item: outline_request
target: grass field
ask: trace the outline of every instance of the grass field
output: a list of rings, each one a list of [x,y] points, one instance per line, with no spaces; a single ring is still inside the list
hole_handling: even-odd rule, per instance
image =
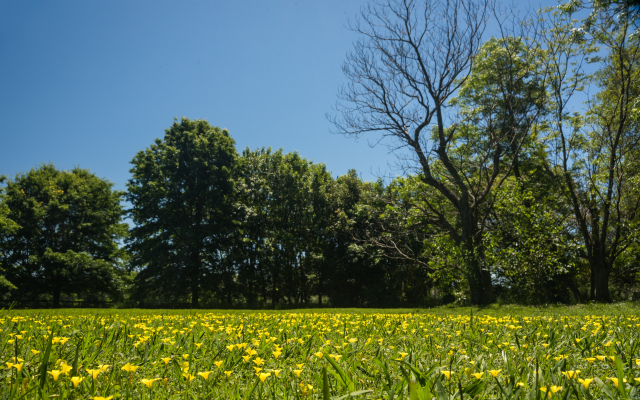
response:
[[[520,307],[464,308],[443,308],[424,310],[299,310],[294,312],[154,310],[10,310],[0,311],[0,398],[107,399],[194,399],[281,399],[328,398],[461,400],[494,398],[535,400],[552,399],[640,399],[640,308],[636,305],[625,305],[533,308]]]

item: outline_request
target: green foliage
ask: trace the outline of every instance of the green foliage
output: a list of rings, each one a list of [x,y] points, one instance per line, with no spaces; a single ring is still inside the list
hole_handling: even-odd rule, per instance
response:
[[[137,153],[132,161],[132,177],[128,183],[127,200],[133,205],[129,213],[135,225],[127,241],[133,257],[132,262],[139,270],[136,278],[139,298],[158,295],[165,300],[189,293],[192,304],[197,307],[201,294],[201,287],[216,288],[220,283],[223,270],[220,250],[230,236],[237,210],[235,203],[233,174],[237,158],[234,142],[227,131],[210,125],[207,121],[182,118],[165,131],[165,136],[146,149]]]
[[[7,277],[18,289],[15,295],[34,298],[42,294],[50,294],[57,306],[62,294],[106,294],[116,298],[121,295],[126,277],[121,265],[124,255],[117,244],[126,234],[128,225],[121,223],[123,192],[113,190],[113,184],[98,177],[86,170],[78,168],[68,171],[60,171],[50,164],[44,164],[37,168],[16,176],[13,180],[9,180],[4,190],[4,207],[9,208],[6,217],[16,222],[11,231],[3,233],[0,240]]]
[[[505,183],[498,193],[494,211],[496,219],[486,233],[487,257],[493,273],[501,284],[509,289],[511,299],[521,303],[535,303],[539,304],[560,301],[568,302],[569,298],[565,297],[567,286],[573,289],[579,243],[566,232],[570,228],[564,215],[559,208],[556,199],[548,195],[538,198],[529,190],[525,190],[515,180],[511,179]],[[558,283],[562,283],[563,288],[558,288]]]
[[[0,238],[11,234],[15,232],[18,227],[18,225],[8,217],[10,212],[9,208],[5,203],[5,198],[4,194],[0,191]],[[17,289],[12,283],[8,281],[4,275],[4,270],[0,262],[0,293],[6,292],[8,290]],[[5,177],[0,175],[0,183],[4,182]],[[0,259],[2,258],[2,254],[0,254]]]

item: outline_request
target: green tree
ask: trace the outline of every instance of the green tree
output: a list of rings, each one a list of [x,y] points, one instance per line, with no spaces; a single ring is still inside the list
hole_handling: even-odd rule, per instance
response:
[[[169,298],[184,299],[189,292],[191,304],[198,308],[203,292],[215,293],[220,284],[220,274],[223,269],[223,252],[234,226],[235,206],[233,173],[237,159],[234,141],[226,130],[211,126],[207,121],[183,118],[165,131],[164,139],[158,139],[148,148],[137,153],[132,161],[132,177],[128,183],[127,199],[133,204],[129,213],[135,225],[128,240],[128,244],[133,256],[132,262],[139,270],[136,279],[136,287],[146,296],[157,293],[165,300]]]
[[[36,296],[44,294],[52,295],[54,306],[59,306],[61,294],[82,294],[90,296],[96,293],[109,294],[112,298],[120,293],[126,276],[121,267],[123,252],[118,243],[127,235],[127,225],[120,220],[124,212],[120,203],[124,193],[113,189],[113,184],[84,169],[76,168],[70,171],[59,171],[51,164],[43,164],[38,168],[18,175],[7,183],[5,190],[5,205],[9,210],[7,217],[20,225],[11,232],[3,234],[0,244],[7,277],[18,289],[15,293],[16,297]]]
[[[532,128],[540,113],[544,92],[538,88],[545,75],[534,63],[537,51],[536,43],[524,43],[533,27],[525,24],[522,30],[504,33],[504,38],[481,46],[484,28],[491,12],[488,1],[457,0],[448,2],[387,0],[365,7],[353,29],[364,37],[356,45],[342,69],[351,83],[341,90],[338,107],[341,117],[332,119],[339,133],[356,136],[376,132],[389,139],[391,148],[406,150],[401,156],[407,172],[413,172],[436,193],[436,197],[420,199],[424,204],[421,224],[430,224],[446,232],[462,256],[472,304],[485,304],[494,301],[491,275],[486,262],[483,239],[484,222],[491,211],[493,192],[518,164],[520,152],[532,134]],[[456,95],[460,95],[461,115],[456,115],[450,102]],[[449,213],[438,211],[445,202]]]
[[[4,194],[0,191],[0,237],[4,237],[14,233],[18,226],[15,222],[8,218],[9,212],[10,211],[8,207],[5,203],[5,198]],[[4,275],[4,270],[0,262],[0,294],[8,290],[17,289],[12,283],[8,281]],[[0,183],[4,182],[5,178],[4,176],[0,176]],[[2,254],[0,254],[0,259],[2,258]]]
[[[569,233],[572,229],[567,217],[569,210],[556,203],[562,203],[561,193],[557,190],[542,194],[530,189],[522,189],[518,180],[509,178],[496,194],[493,216],[486,233],[487,257],[495,277],[508,292],[504,296],[506,300],[527,304],[570,302],[568,288],[573,294],[575,302],[583,299],[577,286],[575,277],[578,271],[578,241]]]
[[[638,140],[640,88],[640,47],[629,20],[614,21],[606,15],[598,13],[590,23],[589,38],[575,34],[575,22],[556,24],[547,31],[548,65],[551,72],[549,90],[552,96],[550,120],[551,136],[555,138],[554,144],[556,157],[549,160],[557,179],[563,186],[563,193],[571,207],[576,230],[582,239],[582,256],[589,264],[591,272],[590,299],[598,301],[612,301],[609,288],[610,276],[617,265],[616,260],[636,244],[640,207],[640,195],[638,191],[640,144]],[[586,113],[570,113],[570,99],[588,84],[597,92],[586,104]],[[582,68],[586,61],[600,61],[598,70],[589,81]],[[600,45],[605,58],[587,58],[595,51],[590,45]]]

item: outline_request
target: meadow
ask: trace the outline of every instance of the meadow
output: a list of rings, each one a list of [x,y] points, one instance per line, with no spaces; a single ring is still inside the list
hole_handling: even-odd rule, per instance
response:
[[[0,397],[4,399],[250,399],[423,399],[434,400],[475,399],[582,399],[640,399],[640,309],[637,305],[530,308],[523,307],[465,308],[442,308],[430,310],[350,310],[250,311],[54,310],[6,310],[0,312]]]

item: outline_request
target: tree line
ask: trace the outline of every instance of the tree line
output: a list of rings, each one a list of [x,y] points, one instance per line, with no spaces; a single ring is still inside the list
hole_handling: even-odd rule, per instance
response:
[[[328,115],[337,132],[349,136],[376,135],[398,155],[400,174],[391,180],[363,181],[354,170],[336,178],[322,165],[292,153],[264,149],[237,151],[230,133],[203,120],[177,119],[162,137],[134,156],[126,192],[115,190],[112,183],[80,168],[62,172],[49,163],[4,180],[0,201],[0,292],[5,300],[47,300],[58,306],[62,299],[110,300],[130,305],[189,304],[194,307],[369,306],[428,306],[452,302],[482,304],[500,301],[529,304],[636,299],[640,298],[639,192],[640,48],[638,41],[638,5],[631,1],[572,2],[525,17],[482,0],[389,0],[369,4],[350,27],[362,35],[342,66],[348,83],[340,89],[334,113]],[[485,28],[491,21],[499,33],[486,40]]]

